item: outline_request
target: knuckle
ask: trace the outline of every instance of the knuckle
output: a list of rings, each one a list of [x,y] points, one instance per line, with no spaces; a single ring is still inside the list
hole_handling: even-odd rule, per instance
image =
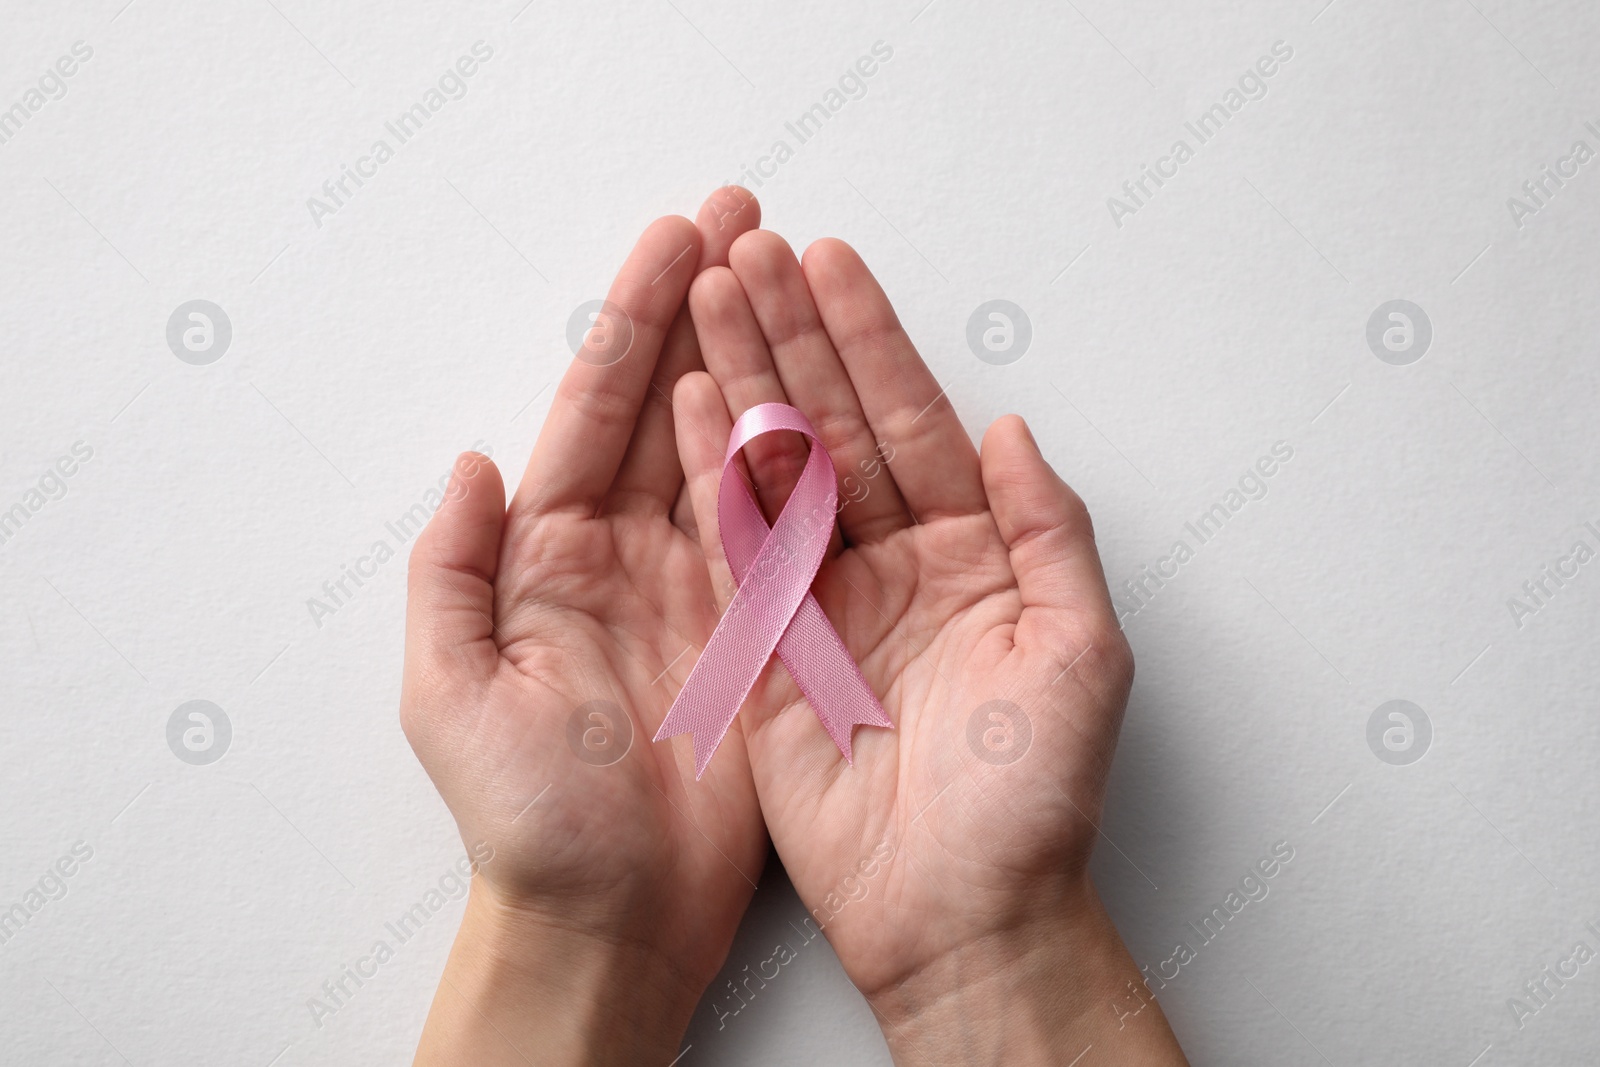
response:
[[[858,408],[848,407],[826,411],[814,420],[813,424],[829,453],[849,457],[854,453],[863,451],[863,444],[871,441],[871,432],[864,416]],[[868,448],[863,454],[871,454]]]
[[[414,751],[420,751],[423,746],[429,717],[425,709],[426,697],[413,691],[413,686],[407,685],[399,705],[398,720],[403,734]]]
[[[1120,629],[1113,627],[1107,637],[1107,670],[1119,688],[1126,689],[1130,687],[1136,673],[1136,660],[1130,643]]]
[[[1102,618],[1097,615],[1093,620],[1086,620],[1069,638],[1070,655],[1078,657],[1072,673],[1077,674],[1092,690],[1111,696],[1124,696],[1131,687],[1135,671],[1135,660],[1131,646],[1122,630],[1109,618]]]
[[[1092,516],[1087,505],[1079,494],[1063,482],[1063,497],[1061,505],[1062,528],[1069,538],[1093,541],[1095,536]]]

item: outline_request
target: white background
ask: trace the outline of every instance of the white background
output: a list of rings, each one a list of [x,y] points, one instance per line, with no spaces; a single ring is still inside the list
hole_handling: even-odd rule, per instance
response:
[[[20,501],[78,440],[94,454],[0,551],[0,909],[20,899],[76,841],[94,855],[0,952],[0,1062],[23,1064],[387,1064],[409,1060],[460,909],[452,903],[332,1017],[315,1026],[306,1002],[435,885],[463,848],[396,724],[405,564],[399,556],[318,627],[306,605],[478,441],[520,472],[566,359],[567,316],[602,291],[642,226],[741,175],[878,40],[894,55],[759,191],[767,223],[796,245],[838,234],[863,251],[973,434],[1008,410],[1026,415],[1050,458],[1091,504],[1112,584],[1134,578],[1280,440],[1294,456],[1126,625],[1140,666],[1095,863],[1096,880],[1137,960],[1153,966],[1280,840],[1296,857],[1160,995],[1196,1064],[1575,1064],[1591,1062],[1600,1007],[1600,963],[1585,968],[1520,1028],[1506,1002],[1600,923],[1594,629],[1600,615],[1600,566],[1589,566],[1518,626],[1507,601],[1600,517],[1595,294],[1600,162],[1591,163],[1518,228],[1506,201],[1600,122],[1600,8],[1574,0],[1280,0],[824,3],[643,0],[610,11],[591,4],[145,0],[37,5],[7,0],[0,40],[0,109],[81,39],[94,55],[0,151],[0,510]],[[682,1064],[886,1064],[874,1022],[820,940],[723,1029],[703,1006]],[[305,202],[480,39],[494,58],[335,215],[315,225]],[[1294,54],[1223,131],[1118,228],[1106,203],[1279,40]],[[1033,322],[1031,349],[1007,367],[980,363],[965,343],[967,316],[994,297],[1016,302]],[[1409,367],[1380,362],[1366,342],[1367,317],[1392,298],[1415,301],[1432,320],[1432,347]],[[773,865],[728,962],[729,975],[762,959],[804,910]],[[224,307],[234,340],[211,366],[180,363],[164,339],[169,314],[196,297]],[[190,767],[167,748],[167,718],[193,698],[222,706],[234,732],[223,760]],[[1368,717],[1391,698],[1420,705],[1434,734],[1419,763],[1388,765],[1367,744]]]

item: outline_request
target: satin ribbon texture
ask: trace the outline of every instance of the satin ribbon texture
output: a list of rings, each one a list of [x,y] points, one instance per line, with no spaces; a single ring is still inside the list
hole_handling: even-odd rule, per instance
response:
[[[848,763],[852,758],[852,730],[856,724],[893,728],[892,722],[810,590],[833,532],[838,503],[834,471],[827,452],[804,414],[787,404],[767,403],[750,408],[736,421],[729,439],[719,488],[718,521],[725,555],[738,589],[653,739],[657,742],[686,732],[692,735],[698,781],[770,657],[776,652]],[[810,452],[802,473],[775,525],[770,528],[734,462],[743,447],[759,435],[784,430],[798,431],[810,440]]]

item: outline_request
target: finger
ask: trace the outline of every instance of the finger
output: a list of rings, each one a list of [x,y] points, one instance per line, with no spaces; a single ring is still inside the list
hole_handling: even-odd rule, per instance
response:
[[[1006,545],[1023,604],[1013,641],[1023,648],[1047,648],[1076,655],[1100,642],[1102,653],[1114,653],[1109,643],[1121,640],[1089,516],[1081,498],[1059,478],[1040,452],[1038,446],[1021,417],[1010,415],[994,422],[984,437],[981,461],[983,482],[999,532]]]
[[[892,449],[891,471],[905,503],[920,523],[938,515],[974,515],[987,507],[977,452],[942,389],[917,353],[880,286],[859,256],[843,241],[823,239],[808,247],[802,268],[826,328],[857,391],[873,435]]]
[[[705,372],[693,372],[682,377],[674,392],[675,425],[677,430],[677,447],[684,469],[687,490],[699,543],[705,555],[719,609],[726,607],[735,589],[724,555],[718,529],[718,501],[726,444],[732,431],[732,423],[726,402],[713,378]]]
[[[692,321],[685,310],[676,317],[668,331],[663,351],[642,403],[633,435],[602,510],[612,512],[635,510],[658,513],[668,512],[683,487],[683,475],[674,444],[671,398],[674,387],[683,374],[704,368]]]
[[[616,343],[619,330],[632,329],[631,341],[620,358],[605,350],[593,329],[561,381],[512,506],[513,518],[564,509],[595,513],[614,480],[631,439],[669,327],[676,316],[697,265],[700,246],[699,231],[685,218],[672,216],[656,220],[644,232],[620,270],[607,297],[617,312],[608,321],[611,343]]]
[[[742,284],[768,346],[783,392],[810,418],[833,462],[844,506],[838,518],[845,537],[852,543],[869,543],[914,523],[893,478],[884,473],[877,439],[873,435],[852,382],[822,322],[802,269],[789,245],[774,232],[755,230],[736,241],[730,253],[730,266]]]
[[[702,205],[696,217],[696,225],[702,237],[702,250],[698,270],[703,271],[713,266],[727,266],[729,251],[734,242],[743,234],[759,227],[761,218],[760,202],[751,192],[737,185],[728,185],[715,190]]]
[[[697,278],[690,291],[689,303],[707,366],[726,405],[728,418],[736,418],[751,407],[768,402],[788,403],[762,333],[740,282],[728,268],[712,268]],[[809,449],[802,435],[786,431],[761,435],[745,446],[743,453],[758,500],[769,523],[774,523],[805,465]]]
[[[671,396],[681,375],[704,367],[701,350],[687,306],[680,308],[667,334],[661,358],[645,396],[638,422],[608,499],[607,509],[619,511],[636,506],[652,512],[669,512],[683,487],[683,474],[674,443]],[[702,242],[697,270],[726,265],[729,248],[739,235],[759,225],[760,207],[753,194],[737,186],[725,186],[713,192],[701,206],[695,223]]]
[[[479,453],[467,452],[457,458],[442,504],[416,539],[409,560],[406,623],[407,683],[443,680],[455,685],[463,679],[482,682],[492,675],[498,660],[498,646],[494,640],[493,593],[505,513],[504,486],[495,463]]]

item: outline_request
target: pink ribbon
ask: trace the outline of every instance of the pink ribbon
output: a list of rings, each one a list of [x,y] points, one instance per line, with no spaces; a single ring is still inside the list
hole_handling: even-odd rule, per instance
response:
[[[653,739],[658,741],[686,732],[692,735],[698,780],[773,652],[777,653],[847,762],[852,761],[852,726],[862,724],[892,728],[893,724],[810,590],[834,530],[837,496],[833,466],[812,425],[800,411],[786,404],[766,403],[747,410],[735,423],[729,440],[719,489],[718,518],[724,552],[738,589]],[[811,440],[807,463],[775,526],[770,527],[733,462],[743,447],[757,436],[782,430],[797,431]]]

